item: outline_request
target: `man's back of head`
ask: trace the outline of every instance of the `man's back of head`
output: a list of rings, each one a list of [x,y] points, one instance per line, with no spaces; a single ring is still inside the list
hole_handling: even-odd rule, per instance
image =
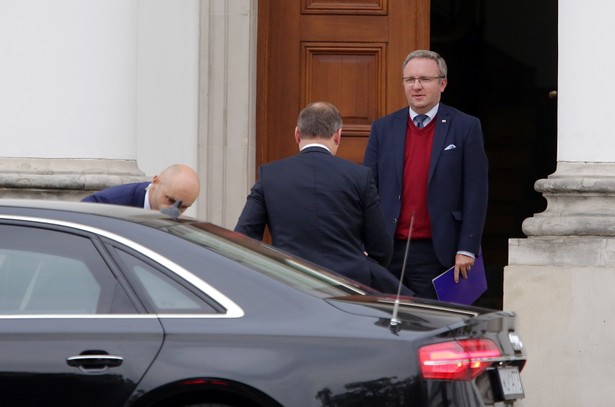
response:
[[[306,144],[317,143],[325,145],[331,153],[335,155],[341,139],[342,119],[338,109],[333,105],[327,102],[315,102],[304,108],[299,114],[295,131],[295,139],[301,150]]]

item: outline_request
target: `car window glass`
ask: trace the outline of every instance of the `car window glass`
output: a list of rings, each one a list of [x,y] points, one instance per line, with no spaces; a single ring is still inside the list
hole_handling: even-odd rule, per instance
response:
[[[185,287],[172,279],[156,268],[136,257],[122,250],[116,248],[115,250],[125,267],[123,268],[131,282],[136,286],[135,289],[140,295],[139,296],[157,313],[216,313],[215,309]]]
[[[185,225],[177,225],[167,228],[168,232],[246,265],[283,283],[320,297],[326,297],[363,294],[370,290],[368,287],[358,286],[357,283],[325,270],[315,265],[234,232],[228,231],[206,223]]]
[[[100,296],[100,287],[82,262],[58,256],[14,250],[2,250],[0,257],[2,264],[0,268],[0,277],[2,288],[3,310],[33,313],[96,313],[97,301]]]
[[[13,225],[0,225],[0,314],[92,314],[116,312],[135,312],[134,308],[121,289],[96,248],[89,238],[55,230]]]

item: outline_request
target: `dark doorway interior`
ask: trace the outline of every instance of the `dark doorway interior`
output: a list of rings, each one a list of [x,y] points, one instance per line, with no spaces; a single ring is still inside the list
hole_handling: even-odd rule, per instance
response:
[[[503,269],[508,263],[508,238],[524,238],[522,221],[545,209],[547,201],[534,190],[534,182],[553,173],[556,167],[557,117],[556,96],[552,95],[557,88],[557,0],[431,0],[431,49],[441,53],[449,66],[449,83],[441,101],[481,118],[486,148],[490,163],[490,182],[489,205],[483,243],[483,252],[488,274],[489,289],[476,305],[501,309],[503,292]]]

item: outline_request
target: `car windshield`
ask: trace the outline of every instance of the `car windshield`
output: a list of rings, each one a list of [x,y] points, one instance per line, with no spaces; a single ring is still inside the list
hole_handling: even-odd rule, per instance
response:
[[[274,248],[269,245],[249,238],[240,234],[209,223],[183,223],[164,228],[167,232],[197,244],[250,267],[279,281],[323,298],[350,295],[362,295],[378,293],[370,288],[336,274],[327,271],[311,263]]]

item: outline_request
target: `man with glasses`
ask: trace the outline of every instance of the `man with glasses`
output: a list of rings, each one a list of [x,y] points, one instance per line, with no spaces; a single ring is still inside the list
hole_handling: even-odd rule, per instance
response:
[[[155,175],[151,182],[131,183],[110,187],[83,198],[81,202],[93,202],[138,207],[148,209],[159,210],[176,206],[181,215],[197,198],[199,193],[199,177],[193,169],[183,164],[174,164],[162,171],[159,175]]]
[[[431,280],[450,267],[455,266],[455,281],[466,277],[479,253],[487,206],[488,178],[488,164],[483,142],[480,120],[440,102],[441,95],[447,85],[447,67],[443,58],[436,52],[425,50],[415,50],[408,55],[402,65],[402,83],[409,106],[373,122],[363,164],[372,168],[390,232],[394,237],[394,255],[388,269],[399,278],[406,263],[404,282],[419,297],[437,299]]]

